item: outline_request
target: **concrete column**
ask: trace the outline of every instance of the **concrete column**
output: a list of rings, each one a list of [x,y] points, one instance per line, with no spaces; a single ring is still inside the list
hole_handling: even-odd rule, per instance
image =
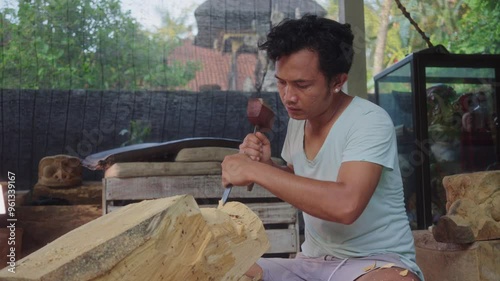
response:
[[[339,21],[343,23],[349,23],[355,36],[354,41],[354,57],[353,64],[350,71],[348,80],[343,90],[353,96],[359,96],[363,98],[367,98],[367,79],[366,58],[365,35],[364,10],[364,0],[339,0]]]

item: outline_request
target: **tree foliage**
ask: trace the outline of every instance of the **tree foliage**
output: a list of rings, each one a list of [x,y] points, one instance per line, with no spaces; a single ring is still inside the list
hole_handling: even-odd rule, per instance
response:
[[[500,54],[500,27],[499,23],[500,17],[500,2],[497,0],[464,0],[466,7],[463,15],[459,21],[459,30],[450,40],[452,43],[452,50],[457,53],[471,53],[494,54]]]
[[[401,0],[403,4],[420,27],[424,31],[434,45],[443,44],[451,53],[469,53],[496,54],[500,53],[500,27],[497,22],[500,17],[500,2],[493,0]],[[402,43],[393,47],[413,52],[429,47],[415,29],[403,15],[401,11],[394,5],[392,24],[390,28],[398,31],[400,37],[398,41]]]
[[[400,0],[412,17],[429,38],[433,45],[443,44],[451,53],[476,54],[500,54],[500,27],[499,23],[500,15],[500,2],[496,0]],[[428,48],[427,43],[398,8],[394,2],[390,14],[383,58],[383,70],[411,53]],[[378,38],[377,31],[379,30],[383,5],[384,0],[365,0],[365,36],[367,60],[367,82],[369,91],[373,91],[373,67],[375,59],[375,51]],[[331,13],[338,13],[337,0],[330,0],[327,7],[330,17],[335,18]]]
[[[0,35],[2,45],[0,65],[1,76],[0,87],[5,88],[49,89],[93,89],[104,90],[109,89],[126,90],[149,89],[171,89],[185,84],[194,77],[197,67],[195,63],[166,65],[168,54],[179,42],[178,37],[145,31],[131,16],[129,12],[122,12],[119,0],[33,0],[19,2],[18,9],[4,9],[1,14]]]

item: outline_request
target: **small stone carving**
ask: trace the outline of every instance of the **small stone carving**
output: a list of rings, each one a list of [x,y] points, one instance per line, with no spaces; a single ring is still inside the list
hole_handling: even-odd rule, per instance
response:
[[[42,158],[39,163],[38,174],[38,184],[51,187],[68,187],[82,184],[82,170],[81,161],[79,158],[67,155],[55,155]]]
[[[432,229],[435,240],[439,242],[458,243],[470,243],[480,240],[491,240],[500,238],[500,170],[490,171],[460,174],[444,177],[443,182],[446,192],[447,202],[446,204],[447,214],[441,217],[436,226]]]

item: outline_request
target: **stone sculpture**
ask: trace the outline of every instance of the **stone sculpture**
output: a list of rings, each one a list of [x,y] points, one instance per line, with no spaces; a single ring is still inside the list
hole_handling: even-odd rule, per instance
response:
[[[55,155],[45,157],[40,160],[38,170],[38,184],[51,187],[69,187],[82,184],[82,168],[81,161],[79,158],[67,155]]]
[[[470,243],[482,240],[491,240],[500,238],[500,170],[489,171],[461,174],[453,175],[444,177],[443,184],[446,191],[446,195],[447,201],[446,206],[447,214],[441,217],[436,226],[432,228],[433,234],[436,241],[452,243]]]

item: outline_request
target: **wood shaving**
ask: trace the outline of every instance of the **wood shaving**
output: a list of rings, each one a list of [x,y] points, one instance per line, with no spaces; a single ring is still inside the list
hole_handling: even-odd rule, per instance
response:
[[[408,275],[408,270],[406,270],[408,269],[404,270],[400,272],[399,273],[400,276],[404,276],[403,277]]]
[[[388,263],[384,265],[379,268],[390,268],[394,266],[396,264],[392,263]]]
[[[376,264],[377,263],[375,263],[371,265],[363,268],[364,271],[367,272],[375,268]]]

